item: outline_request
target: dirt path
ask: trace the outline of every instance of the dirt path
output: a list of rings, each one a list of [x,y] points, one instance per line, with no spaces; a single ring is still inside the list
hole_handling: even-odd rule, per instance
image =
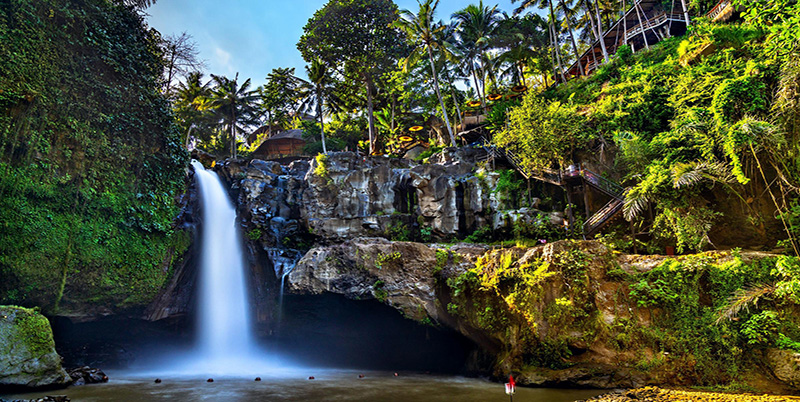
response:
[[[800,402],[800,397],[789,396],[738,394],[663,389],[655,387],[646,387],[631,390],[614,392],[587,399],[585,402],[666,402],[777,402]]]

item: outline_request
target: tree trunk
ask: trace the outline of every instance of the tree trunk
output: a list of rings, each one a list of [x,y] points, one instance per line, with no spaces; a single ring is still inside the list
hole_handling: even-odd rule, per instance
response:
[[[475,87],[476,94],[481,101],[482,105],[482,107],[486,107],[481,96],[481,94],[479,84],[477,78],[477,74],[474,68],[474,64],[470,62],[470,70],[472,74]]]
[[[233,159],[235,159],[237,155],[236,154],[236,142],[235,129],[236,131],[235,122],[235,112],[233,108],[232,110],[231,117],[231,154]]]
[[[604,62],[607,63],[609,62],[609,57],[606,46],[605,47],[604,36],[603,38],[604,33],[602,29],[602,22],[598,4],[600,0],[595,0],[594,7],[595,5],[595,10],[597,17],[597,25],[598,35],[602,50],[604,58]]]
[[[372,94],[373,85],[371,77],[366,78],[367,102],[368,121],[369,143],[370,141],[369,150],[370,155],[377,153],[377,145],[376,143],[377,139],[375,133],[374,112]]]
[[[446,109],[444,105],[443,99],[440,93],[439,85],[438,76],[434,62],[432,51],[429,45],[427,48],[428,54],[434,81],[435,91],[439,100],[444,119],[450,138],[451,147],[455,147],[455,140],[452,128],[450,125],[449,120]]]
[[[446,78],[451,87],[451,93],[456,110],[459,127],[463,128],[464,127],[462,119],[461,112],[458,99],[455,91],[455,87],[451,75],[445,64],[445,70]]]
[[[687,28],[691,23],[690,16],[689,17],[688,11],[685,0],[681,0],[683,11],[684,16]]]
[[[580,55],[578,51],[577,44],[574,36],[572,27],[568,13],[567,14],[568,9],[563,1],[564,0],[560,0],[560,3],[564,11],[565,15],[565,20],[567,24],[568,33],[571,39],[573,50],[575,54],[576,58],[576,64],[578,65],[579,71],[582,76],[586,75],[582,65],[580,62]]]
[[[623,0],[622,5],[622,9],[623,31],[623,40],[625,45],[627,45],[628,40],[627,33],[627,11],[626,0]]]
[[[316,107],[320,125],[321,133],[321,137],[323,152],[325,155],[327,152],[325,140],[324,125],[322,111],[323,107],[323,100],[320,88],[318,85],[317,90],[317,103]]]
[[[554,53],[557,64],[557,71],[562,78],[562,82],[567,82],[566,78],[564,74],[563,66],[561,62],[560,54],[555,27],[552,17],[551,20],[550,27],[551,33],[553,43]],[[557,76],[554,74],[554,80],[557,80]],[[551,13],[551,17],[554,16]]]
[[[639,20],[639,26],[641,27],[643,39],[646,47],[649,51],[649,44],[646,37],[646,30],[644,25],[642,21],[642,17],[639,11],[640,11],[640,7],[638,7],[637,3],[634,3],[634,8],[637,14],[638,22]]]
[[[392,132],[395,132],[396,126],[396,116],[397,100],[397,96],[394,92],[392,95],[391,112],[391,120],[390,125]]]
[[[597,40],[598,36],[597,32],[600,32],[596,27],[594,18],[592,14],[591,7],[588,1],[589,0],[584,0],[583,4],[585,9],[586,14],[589,18],[590,23],[591,27],[591,30],[590,30],[593,40]]]

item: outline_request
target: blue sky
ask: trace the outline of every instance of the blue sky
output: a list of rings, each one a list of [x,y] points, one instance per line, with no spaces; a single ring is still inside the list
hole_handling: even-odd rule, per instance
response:
[[[275,67],[295,67],[297,74],[303,76],[305,63],[296,48],[296,44],[302,34],[302,28],[315,11],[325,4],[325,0],[160,0],[148,10],[148,23],[164,35],[179,34],[184,31],[192,35],[200,52],[200,57],[206,61],[207,67],[206,72],[233,77],[238,71],[241,79],[252,78],[253,87],[263,84],[267,75]],[[438,19],[449,20],[452,13],[473,2],[462,0],[441,0],[437,12]],[[510,0],[484,1],[486,5],[498,4],[501,10],[510,13],[515,9]],[[416,10],[418,6],[415,0],[395,0],[400,9]]]

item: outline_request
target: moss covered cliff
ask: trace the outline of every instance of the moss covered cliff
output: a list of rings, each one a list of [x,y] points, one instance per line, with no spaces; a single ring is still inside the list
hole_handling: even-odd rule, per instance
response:
[[[113,310],[145,304],[153,297],[168,276],[172,264],[188,246],[189,236],[173,228],[172,222],[178,212],[177,199],[183,191],[184,169],[187,160],[166,99],[159,93],[161,67],[155,32],[146,28],[141,16],[132,10],[103,0],[11,0],[0,6],[0,278],[0,302],[42,306],[49,313],[76,314]]]
[[[425,323],[453,327],[476,342],[490,355],[491,369],[499,378],[511,373],[523,383],[599,387],[635,386],[645,384],[762,386],[765,382],[797,387],[796,378],[785,374],[785,357],[800,352],[800,329],[797,312],[799,268],[798,259],[762,253],[714,252],[674,257],[619,254],[600,242],[562,241],[535,247],[490,248],[476,245],[428,246],[419,243],[391,242],[376,238],[360,238],[334,246],[313,248],[289,276],[290,287],[296,292],[335,292],[354,298],[373,298],[395,307],[406,316]]]

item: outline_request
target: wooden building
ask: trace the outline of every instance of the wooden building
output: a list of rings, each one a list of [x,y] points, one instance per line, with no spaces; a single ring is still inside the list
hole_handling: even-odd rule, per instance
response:
[[[275,134],[271,137],[264,140],[253,153],[252,156],[259,159],[268,160],[282,159],[282,158],[302,156],[302,151],[306,141],[302,138],[303,130],[297,129],[291,129]]]
[[[690,23],[690,18],[686,9],[684,0],[672,0],[671,4],[656,0],[641,0],[634,2],[633,6],[625,12],[624,16],[615,22],[602,36],[602,45],[600,40],[595,41],[592,45],[565,73],[567,80],[581,75],[578,63],[583,67],[584,73],[588,75],[595,71],[604,61],[603,44],[609,56],[614,55],[620,46],[628,44],[634,52],[647,48],[667,38],[685,34]]]

